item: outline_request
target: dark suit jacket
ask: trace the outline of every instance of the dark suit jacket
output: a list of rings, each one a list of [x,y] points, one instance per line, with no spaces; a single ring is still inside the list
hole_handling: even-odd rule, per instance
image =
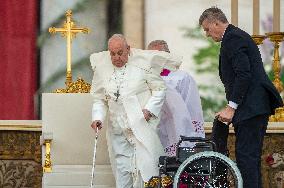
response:
[[[278,92],[268,77],[264,69],[259,49],[249,34],[242,30],[230,24],[225,31],[221,44],[219,63],[219,75],[221,80],[224,85],[226,94],[226,99],[229,101],[233,101],[239,105],[233,118],[233,124],[262,114],[274,114],[274,109],[284,105]]]

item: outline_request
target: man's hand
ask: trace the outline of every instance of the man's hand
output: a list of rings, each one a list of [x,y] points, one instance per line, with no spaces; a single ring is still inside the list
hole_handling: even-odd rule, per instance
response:
[[[214,116],[218,117],[218,120],[222,122],[227,122],[228,124],[231,123],[233,117],[235,112],[235,109],[229,106],[227,106],[227,107],[220,111],[221,112],[216,113],[216,115]]]
[[[148,121],[149,121],[152,116],[149,110],[145,109],[142,109],[142,111],[144,115],[145,120]]]
[[[102,122],[100,120],[96,120],[92,122],[91,126],[95,131],[96,133],[98,129],[99,131],[102,127]]]

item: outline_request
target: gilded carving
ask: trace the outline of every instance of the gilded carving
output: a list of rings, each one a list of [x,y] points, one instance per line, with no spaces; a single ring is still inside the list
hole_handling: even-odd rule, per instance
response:
[[[43,169],[44,172],[51,172],[52,170],[51,154],[51,140],[46,140],[44,144],[46,149],[45,159]]]
[[[0,160],[0,187],[7,188],[21,188],[26,187],[33,188],[37,188],[41,187],[41,179],[42,173],[41,166],[40,164],[30,160]]]
[[[53,92],[58,93],[89,93],[90,91],[91,85],[83,80],[83,79],[79,77],[76,82],[72,82],[65,84],[67,85],[66,89],[57,89]]]
[[[0,133],[0,187],[11,188],[19,188],[26,187],[37,188],[41,187],[42,170],[41,159],[41,147],[39,142],[40,138],[41,132],[25,131],[13,131],[1,130]]]
[[[39,142],[41,133],[41,132],[18,131],[1,131],[0,136],[0,159],[20,159],[33,160],[39,163],[41,162],[41,147]]]
[[[284,122],[284,107],[280,107],[275,110],[275,115],[271,115],[269,119],[269,121],[274,122]]]

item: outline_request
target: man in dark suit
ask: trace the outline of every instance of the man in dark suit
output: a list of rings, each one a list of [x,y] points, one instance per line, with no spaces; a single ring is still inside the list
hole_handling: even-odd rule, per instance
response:
[[[211,37],[216,42],[221,42],[221,46],[219,58],[219,76],[225,88],[226,96],[228,103],[226,107],[216,114],[219,121],[224,122],[233,123],[236,137],[236,157],[238,168],[240,169],[244,183],[244,188],[258,188],[262,187],[261,182],[261,168],[260,170],[263,140],[267,127],[269,115],[274,113],[275,108],[283,106],[282,100],[278,92],[266,74],[263,65],[260,52],[257,46],[249,34],[242,30],[228,23],[227,19],[223,12],[218,7],[212,7],[205,10],[200,17],[199,23],[206,33],[207,37]]]

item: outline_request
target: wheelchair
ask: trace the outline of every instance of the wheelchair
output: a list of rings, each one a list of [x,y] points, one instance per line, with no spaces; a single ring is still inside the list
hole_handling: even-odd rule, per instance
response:
[[[214,142],[210,140],[205,138],[193,137],[187,137],[181,136],[181,138],[177,145],[176,154],[174,157],[162,156],[159,159],[159,177],[152,177],[147,186],[144,187],[159,188],[243,188],[243,183],[242,178],[239,170],[234,162],[226,156],[220,153],[216,152],[216,147]],[[189,148],[184,142],[191,142],[194,146]]]

